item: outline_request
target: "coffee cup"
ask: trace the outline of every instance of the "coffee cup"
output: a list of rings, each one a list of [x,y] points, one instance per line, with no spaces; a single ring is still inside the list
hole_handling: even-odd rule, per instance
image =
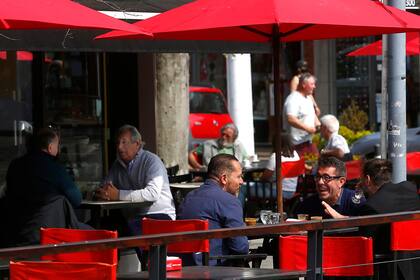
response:
[[[308,220],[309,217],[308,214],[298,214],[297,217],[298,220]]]

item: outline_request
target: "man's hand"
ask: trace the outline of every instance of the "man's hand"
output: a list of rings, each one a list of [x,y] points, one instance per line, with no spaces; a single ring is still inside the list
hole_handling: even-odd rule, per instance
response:
[[[111,201],[119,200],[119,191],[110,181],[103,186],[95,191],[95,196],[98,200],[102,200]]]
[[[322,206],[326,209],[324,210],[326,214],[331,216],[333,218],[338,219],[342,218],[346,218],[349,216],[346,216],[342,215],[332,208],[329,204],[324,201],[322,201]]]
[[[287,120],[290,125],[296,128],[307,131],[308,133],[312,134],[316,133],[316,129],[315,126],[309,126],[300,121],[296,116],[291,115],[287,115]]]

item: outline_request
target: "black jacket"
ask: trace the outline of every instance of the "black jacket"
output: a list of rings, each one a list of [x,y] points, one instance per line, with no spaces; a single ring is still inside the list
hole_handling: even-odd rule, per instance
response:
[[[72,206],[66,198],[62,196],[55,196],[48,199],[41,204],[32,203],[28,204],[19,203],[19,201],[3,198],[0,203],[0,214],[2,226],[0,232],[0,247],[13,247],[39,244],[40,240],[40,227],[47,227],[70,228],[80,229],[81,225],[78,221]]]
[[[375,194],[368,198],[366,203],[359,208],[359,215],[387,214],[388,213],[420,210],[420,200],[418,195],[416,186],[410,182],[405,181],[397,184],[388,183],[383,185]],[[372,236],[374,239],[374,252],[380,254],[389,253],[390,241],[390,229],[389,224],[375,226],[365,227],[361,229],[361,234],[365,236]],[[404,279],[419,279],[416,277],[420,277],[420,260],[409,262],[399,262],[398,265],[400,270],[404,276]],[[418,257],[418,253],[400,253],[401,258]],[[416,272],[412,270],[416,268]]]

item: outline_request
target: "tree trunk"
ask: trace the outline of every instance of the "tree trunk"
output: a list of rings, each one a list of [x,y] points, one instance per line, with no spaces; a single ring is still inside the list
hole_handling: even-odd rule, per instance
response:
[[[157,153],[162,159],[167,167],[179,165],[179,174],[184,174],[188,172],[188,163],[187,159],[188,151],[189,115],[189,99],[188,95],[189,79],[189,54],[156,54],[156,90],[157,94],[156,101],[156,141]]]

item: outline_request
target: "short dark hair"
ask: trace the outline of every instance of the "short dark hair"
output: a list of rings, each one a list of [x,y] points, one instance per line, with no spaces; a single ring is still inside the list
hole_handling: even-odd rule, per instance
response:
[[[219,154],[213,157],[212,157],[210,161],[208,166],[207,177],[209,178],[214,177],[218,178],[224,174],[222,173],[227,173],[229,174],[233,172],[234,168],[233,163],[234,161],[238,162],[238,160],[235,156],[227,154]]]
[[[363,175],[369,175],[370,178],[375,186],[380,187],[384,184],[392,181],[392,165],[391,161],[384,159],[375,159],[377,158],[366,161],[363,166]]]
[[[318,162],[318,168],[322,168],[333,167],[336,169],[336,175],[339,176],[345,177],[347,176],[346,167],[344,162],[335,157],[329,156],[324,156],[320,158]]]
[[[48,149],[48,147],[53,141],[56,137],[60,137],[59,136],[58,132],[54,129],[48,128],[43,128],[39,130],[35,138],[35,145],[36,149],[42,150],[43,149]]]
[[[299,74],[303,73],[308,72],[308,65],[307,61],[303,60],[300,60],[296,62],[296,72]]]

